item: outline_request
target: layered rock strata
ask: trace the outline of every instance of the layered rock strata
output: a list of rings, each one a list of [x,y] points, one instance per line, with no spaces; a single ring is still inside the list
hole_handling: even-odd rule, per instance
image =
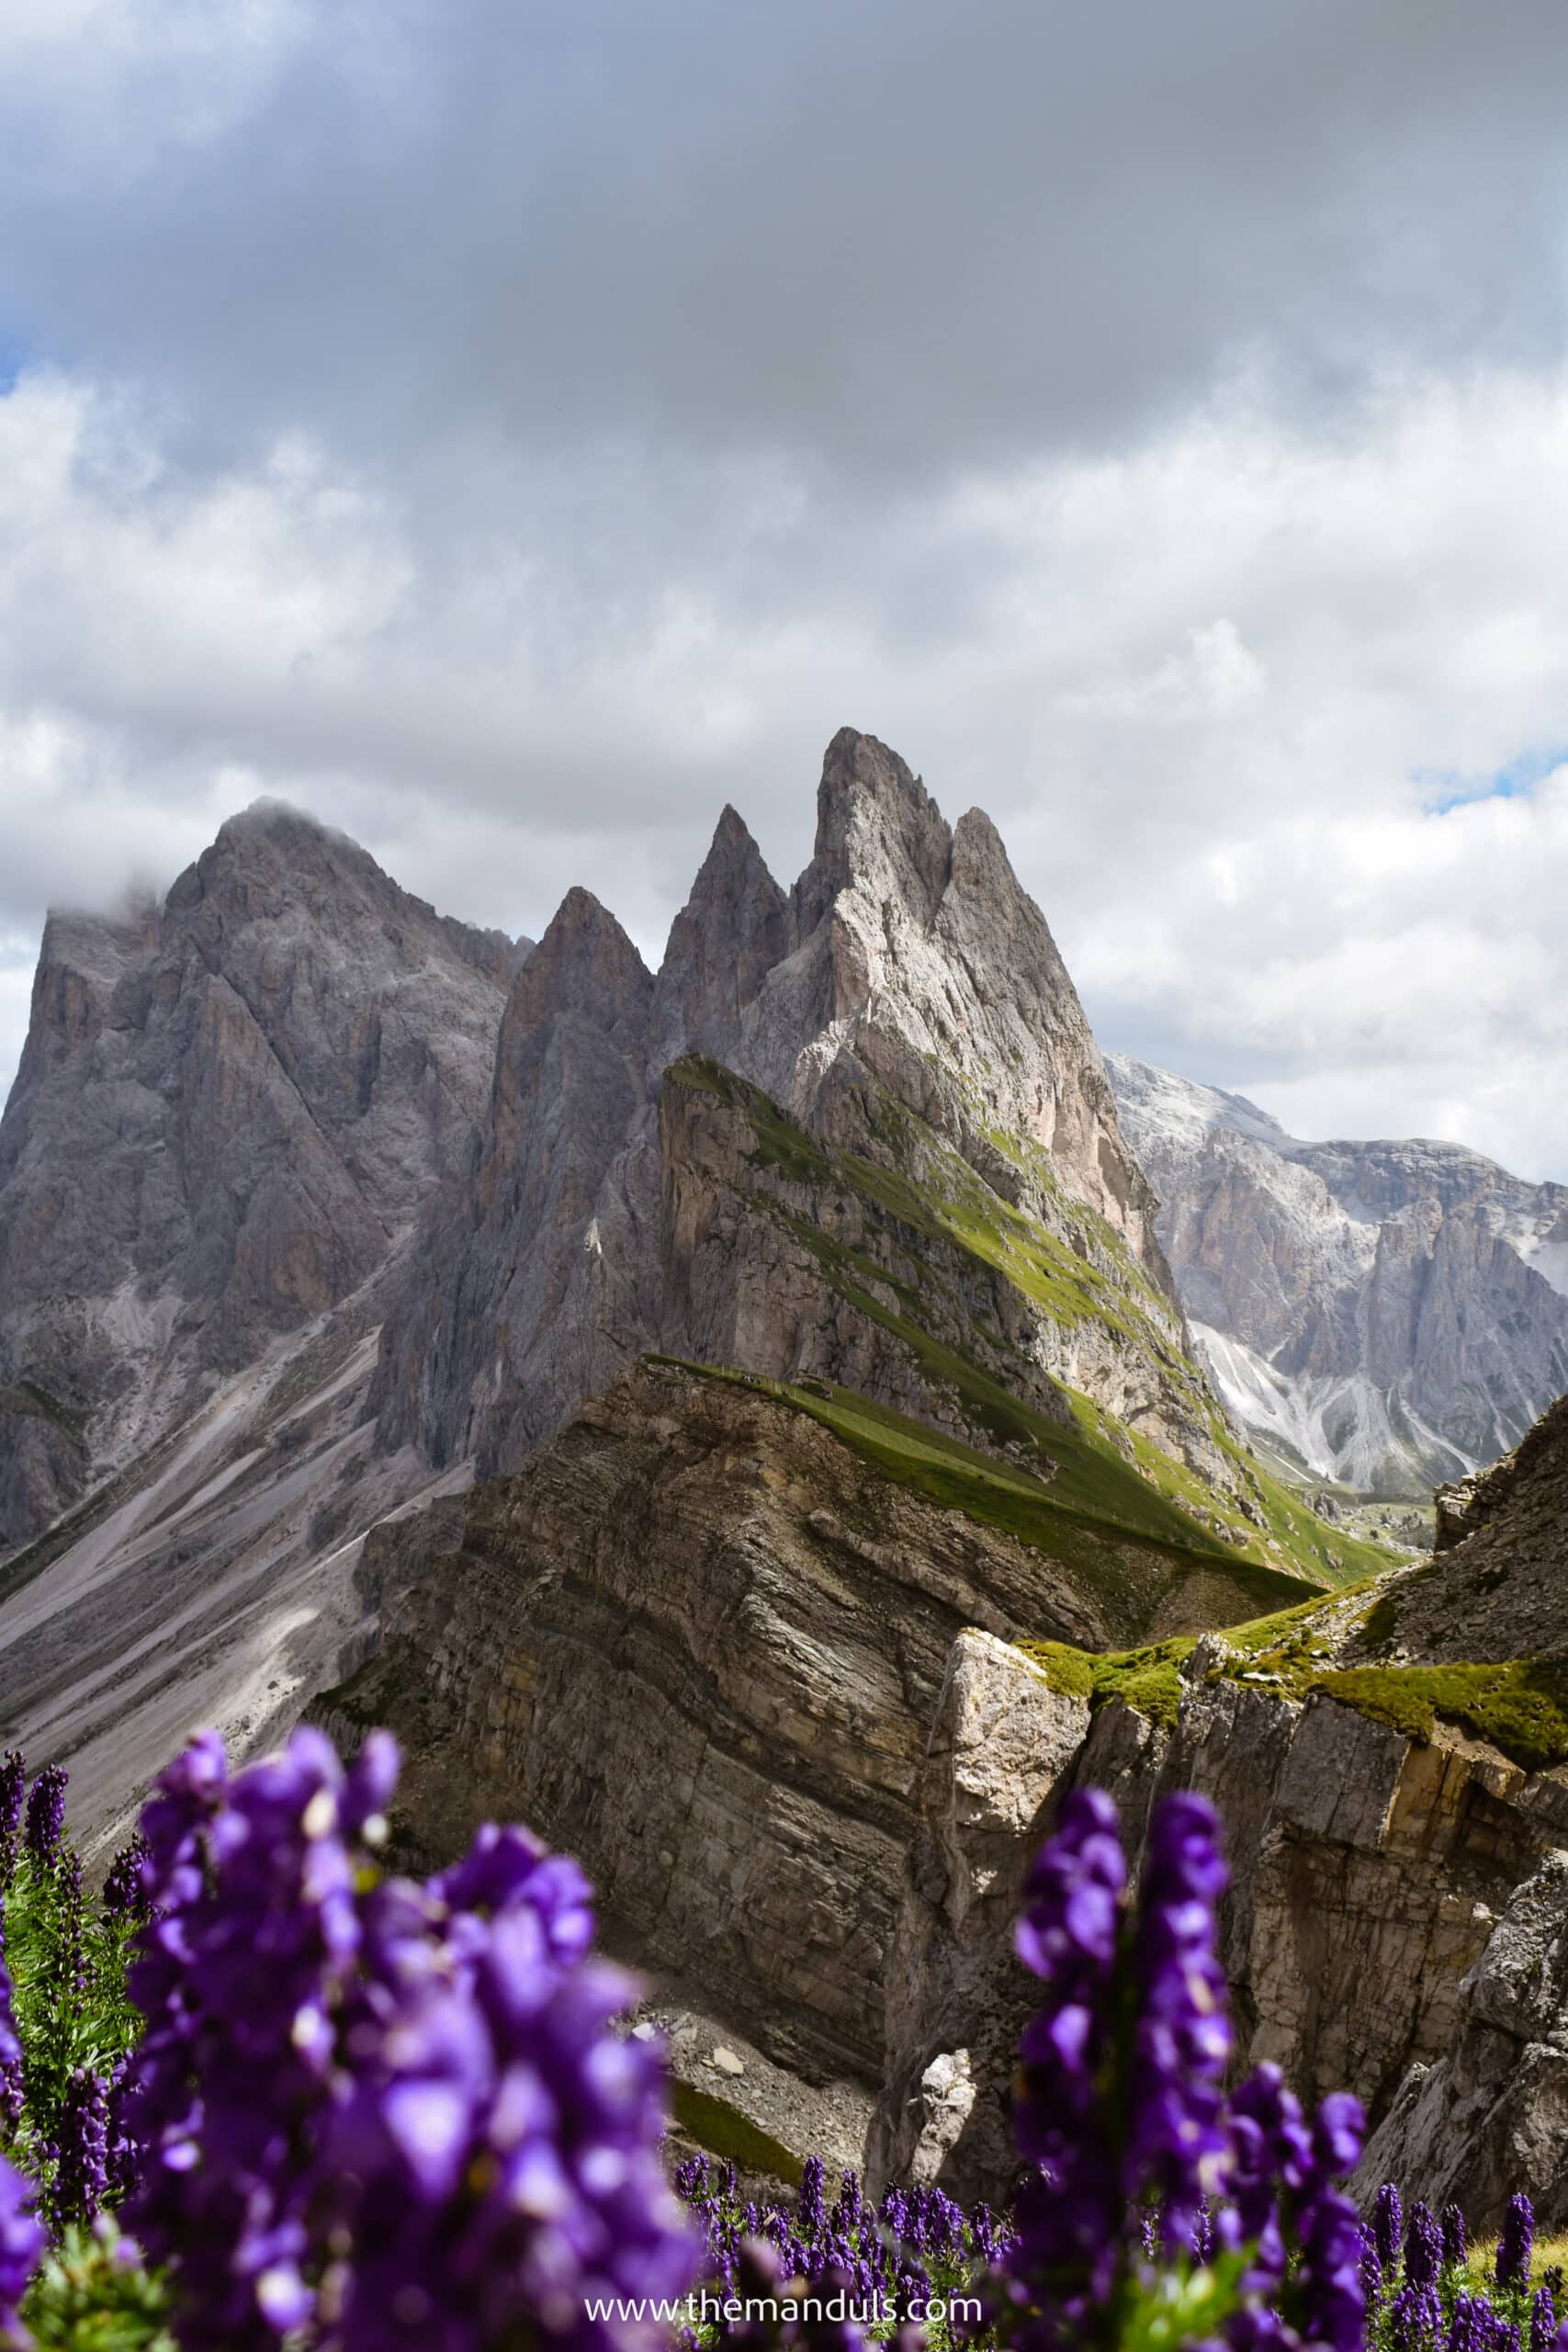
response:
[[[1135,1854],[1155,1800],[1168,1788],[1198,1788],[1225,1819],[1235,1877],[1222,1911],[1221,1954],[1231,1982],[1240,2064],[1272,2059],[1303,2098],[1350,2088],[1377,2118],[1392,2106],[1412,2064],[1429,2065],[1453,2046],[1465,2006],[1461,1987],[1518,1888],[1568,1834],[1568,1770],[1531,1774],[1495,1748],[1444,1724],[1422,1742],[1320,1694],[1298,1704],[1223,1671],[1224,1635],[1199,1644],[1186,1665],[1175,1722],[1164,1725],[1114,1698],[1090,1716],[1085,1700],[1053,1690],[1043,1671],[1009,1645],[968,1633],[956,1645],[939,1706],[890,1968],[886,2088],[867,2154],[874,2178],[933,2173],[959,2194],[1001,2194],[1011,2169],[1006,2109],[1010,2061],[1034,1988],[1010,1954],[1021,1879],[1066,1788],[1085,1783],[1111,1791]],[[964,2077],[972,2092],[961,2120],[930,2098],[932,2075]],[[1473,2219],[1494,2221],[1481,2178],[1454,2160]],[[990,1725],[1029,1724],[1028,1739],[991,1741]]]
[[[1471,1986],[1522,1885],[1558,1886],[1551,1857],[1568,1838],[1568,1766],[1534,1767],[1438,1713],[1415,1736],[1375,1682],[1292,1683],[1284,1644],[1330,1663],[1380,1603],[1376,1590],[1308,1601],[1280,1616],[1146,1651],[1148,1700],[1104,1696],[1089,1684],[1097,1652],[1227,1614],[1212,1566],[1103,1529],[1099,1550],[1068,1562],[892,1477],[854,1428],[855,1398],[654,1362],[637,1367],[513,1476],[469,1497],[459,1544],[388,1609],[379,1650],[321,1709],[344,1744],[389,1721],[410,1757],[396,1829],[402,1858],[426,1866],[457,1851],[480,1818],[519,1816],[581,1857],[599,1884],[609,1940],[704,2018],[808,2084],[834,2085],[842,2113],[875,2102],[866,2155],[871,2177],[938,2179],[959,2195],[1005,2197],[1012,2170],[1007,2106],[1013,2052],[1035,1988],[1010,1953],[1022,1873],[1071,1786],[1109,1788],[1135,1856],[1160,1793],[1198,1787],[1225,1818],[1235,1875],[1220,1923],[1242,2064],[1273,2059],[1305,2098],[1349,2087],[1377,2119],[1413,2112],[1412,2075],[1468,2050],[1478,2011]],[[1490,2220],[1498,2154],[1551,2135],[1551,2034],[1519,2027],[1536,2092],[1442,2175],[1479,2225]],[[1405,2186],[1424,2194],[1446,2075],[1427,2091]],[[1478,2079],[1498,2103],[1502,2063],[1495,2050],[1459,2075],[1473,2108]]]
[[[1259,1572],[1082,1520],[1052,1554],[920,1488],[933,1460],[919,1426],[885,1419],[856,1441],[856,1400],[652,1361],[636,1367],[513,1476],[478,1487],[468,1500],[461,1544],[389,1611],[380,1654],[322,1703],[323,1721],[351,1742],[371,1723],[390,1724],[408,1757],[398,1825],[409,1856],[426,1862],[457,1849],[481,1818],[521,1818],[581,1858],[598,1886],[611,1942],[627,1957],[693,1984],[706,2008],[807,2077],[880,2079],[886,2028],[886,1973],[925,1774],[927,1736],[954,1639],[965,1624],[1096,1645],[1255,1610]],[[1001,1479],[978,1454],[966,1460],[1000,1521],[1028,1507],[1050,1520],[1049,1486]],[[896,1442],[910,1447],[905,1479],[886,1476],[877,1453]],[[966,1473],[956,1446],[940,1458],[944,1477]],[[1276,1578],[1281,1598],[1309,1589]]]

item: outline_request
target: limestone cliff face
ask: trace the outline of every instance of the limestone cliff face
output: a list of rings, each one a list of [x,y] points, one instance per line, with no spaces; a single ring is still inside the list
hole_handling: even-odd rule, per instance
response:
[[[1471,2031],[1476,1973],[1496,1972],[1499,1923],[1523,1884],[1546,1871],[1553,1926],[1535,1933],[1568,1940],[1559,1848],[1568,1831],[1568,1772],[1531,1775],[1487,1745],[1441,1724],[1425,1745],[1321,1695],[1301,1705],[1213,1671],[1222,1635],[1194,1650],[1174,1727],[1162,1727],[1114,1699],[1089,1720],[1084,1701],[1053,1691],[1038,1668],[1003,1643],[968,1633],[956,1645],[939,1704],[889,1968],[887,2077],[867,2154],[872,2177],[938,2177],[961,2194],[998,2194],[1009,2177],[1008,2068],[1032,1993],[1010,1945],[1021,1877],[1066,1788],[1086,1783],[1110,1789],[1135,1849],[1155,1800],[1168,1788],[1195,1787],[1213,1798],[1227,1823],[1235,1881],[1222,1913],[1222,1956],[1231,1980],[1240,2065],[1271,2058],[1303,2096],[1352,2088],[1373,2114],[1408,2118],[1416,2085]],[[1409,2194],[1454,2196],[1477,2226],[1496,2226],[1509,2192],[1559,2184],[1568,2147],[1568,2110],[1558,2112],[1561,2054],[1512,2110],[1516,2140],[1551,2160],[1508,2171],[1483,2136],[1448,2139],[1403,2120],[1399,2177]],[[1492,2104],[1502,2093],[1501,2044],[1480,2070]],[[1515,2019],[1515,2041],[1528,2043],[1537,2026]]]
[[[964,1408],[952,1378],[891,1324],[912,1323],[1060,1419],[1057,1382],[1075,1386],[1195,1472],[1258,1508],[1184,1352],[1181,1317],[1153,1228],[1154,1197],[1124,1142],[1099,1051],[1042,916],[1018,885],[989,820],[973,811],[952,829],[904,763],[875,740],[845,729],[829,744],[820,782],[815,857],[788,897],[773,883],[740,819],[728,809],[655,978],[598,904],[574,892],[515,984],[502,1031],[491,1111],[471,1169],[431,1213],[426,1247],[385,1333],[378,1392],[383,1439],[418,1444],[437,1464],[476,1454],[482,1475],[507,1470],[641,1351],[660,1347],[788,1377],[818,1369],[949,1424]],[[885,1176],[910,1202],[935,1192],[901,1247],[875,1193]],[[949,1291],[931,1310],[907,1295],[916,1260]],[[852,1296],[855,1256],[871,1268],[880,1321]],[[1033,1238],[1066,1267],[1030,1263]]]
[[[1455,2200],[1488,2223],[1495,2223],[1520,2182],[1531,2183],[1541,2225],[1559,2232],[1568,2221],[1568,1853],[1554,1850],[1514,1895],[1505,1915],[1459,1989],[1455,2033],[1433,2065],[1414,2067],[1368,2149],[1354,2185],[1366,2204],[1385,2177],[1418,2182],[1434,2210]]]
[[[1380,1493],[1424,1496],[1435,1479],[1454,1477],[1511,1447],[1568,1380],[1568,1189],[1524,1183],[1477,1153],[1438,1141],[1302,1143],[1247,1100],[1190,1083],[1122,1056],[1109,1058],[1122,1121],[1163,1203],[1157,1226],[1201,1352],[1232,1411],[1255,1435],[1317,1474]]]
[[[513,1476],[474,1489],[460,1545],[389,1611],[381,1652],[322,1706],[331,1727],[351,1738],[368,1723],[389,1723],[406,1748],[400,1832],[422,1857],[449,1854],[483,1817],[522,1818],[581,1858],[597,1884],[615,1946],[693,1991],[703,2007],[811,2079],[841,2074],[878,2082],[886,2031],[886,1964],[897,1924],[904,1862],[919,1817],[928,1732],[953,1640],[965,1624],[1099,1645],[1255,1608],[1245,1572],[1215,1558],[1086,1526],[1069,1560],[924,1493],[920,1427],[876,1422],[852,1442],[817,1417],[856,1430],[857,1401],[652,1361],[636,1367]],[[907,1478],[884,1475],[878,1447],[914,1444]]]
[[[122,920],[51,915],[36,980],[30,1031],[0,1135],[0,1545],[25,1538],[173,1426],[212,1385],[356,1289],[384,1262],[429,1194],[462,1164],[488,1090],[496,1031],[515,958],[509,942],[443,918],[393,884],[361,849],[292,811],[265,803],[231,821],[166,897]]]
[[[1168,1278],[1153,1232],[1154,1197],[1120,1131],[1111,1086],[1084,1012],[1041,912],[1017,882],[996,829],[981,811],[970,810],[952,830],[904,762],[874,739],[843,729],[829,746],[818,792],[816,854],[791,898],[795,952],[769,975],[746,1019],[735,1067],[807,1124],[823,1097],[870,1074],[886,1092],[960,1146],[966,1157],[1016,1198],[1055,1184],[1103,1215],[1163,1283]],[[1031,1165],[1032,1147],[1049,1159],[1048,1176]],[[1024,1146],[1021,1170],[1005,1145]],[[830,1134],[830,1114],[815,1123]]]

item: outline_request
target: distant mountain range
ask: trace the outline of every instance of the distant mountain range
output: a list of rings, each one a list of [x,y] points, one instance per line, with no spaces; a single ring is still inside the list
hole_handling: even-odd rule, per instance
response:
[[[1429,1140],[1302,1142],[1252,1102],[1120,1055],[1106,1057],[1123,1128],[1162,1202],[1156,1226],[1200,1353],[1225,1404],[1266,1452],[1316,1476],[1388,1497],[1418,1497],[1509,1450],[1568,1384],[1568,1186],[1527,1183],[1462,1146]]]

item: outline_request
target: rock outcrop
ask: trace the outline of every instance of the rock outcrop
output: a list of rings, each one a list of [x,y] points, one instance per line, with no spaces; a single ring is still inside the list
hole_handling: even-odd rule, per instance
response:
[[[217,1385],[359,1289],[387,1262],[429,1194],[463,1165],[489,1091],[494,1040],[518,952],[506,940],[446,919],[394,885],[357,846],[283,806],[262,803],[230,822],[158,907],[148,901],[120,921],[65,913],[50,917],[35,985],[30,1029],[0,1134],[0,1547],[30,1537],[208,1402]]]
[[[1229,1408],[1258,1443],[1313,1473],[1380,1496],[1420,1496],[1510,1448],[1568,1383],[1568,1187],[1523,1182],[1472,1150],[1435,1141],[1305,1143],[1291,1136],[1254,1103],[1117,1055],[1108,1058],[1122,1123],[1162,1202],[1157,1227],[1202,1359]]]
[[[1568,1838],[1568,1764],[1542,1765],[1435,1706],[1424,1729],[1406,1728],[1411,1668],[1371,1676],[1341,1668],[1403,1577],[1236,1624],[1257,1604],[1244,1566],[1189,1556],[1103,1530],[1092,1553],[1053,1547],[1051,1483],[1039,1481],[1021,1521],[1022,1473],[818,1381],[795,1386],[656,1359],[637,1366],[513,1476],[472,1492],[458,1544],[386,1611],[381,1645],[321,1710],[343,1743],[389,1722],[411,1758],[395,1827],[405,1857],[427,1865],[457,1850],[481,1817],[517,1814],[581,1857],[600,1885],[610,1942],[722,2041],[727,2034],[871,2120],[871,2177],[937,2179],[962,2196],[1005,2196],[1012,2170],[1008,2106],[1013,2052],[1035,1989],[1010,1951],[1021,1877],[1069,1787],[1110,1789],[1135,1855],[1158,1796],[1179,1786],[1208,1793],[1226,1822],[1235,1875],[1220,1920],[1242,2064],[1270,2058],[1306,2098],[1346,2087],[1407,2132],[1413,2192],[1426,2193],[1445,2066],[1495,2115],[1479,2140],[1512,2157],[1551,2141],[1562,2055],[1534,2012],[1516,2024],[1528,2097],[1504,2101],[1501,2045],[1463,2057],[1501,2012],[1472,1986],[1503,1965],[1497,1926]],[[1094,1683],[1097,1654],[1163,1635],[1130,1700]],[[1479,2221],[1502,2154],[1443,2175]],[[928,1449],[971,1487],[922,1487]]]
[[[1050,1487],[993,1464],[820,1384],[788,1392],[752,1379],[656,1360],[637,1365],[513,1476],[475,1488],[459,1544],[388,1612],[384,1644],[355,1679],[321,1702],[324,1721],[348,1741],[374,1722],[391,1725],[408,1756],[398,1826],[408,1849],[424,1861],[453,1852],[483,1817],[521,1817],[580,1857],[598,1885],[608,1934],[616,1950],[681,1983],[699,2006],[813,2081],[838,2075],[879,2082],[887,2024],[886,1968],[927,1770],[926,1743],[954,1639],[968,1625],[1099,1645],[1256,1609],[1256,1570],[1081,1521],[1053,1556]],[[935,1469],[968,1486],[965,1510],[921,1485]],[[1021,1753],[1035,1734],[1027,1709],[1004,1736]]]
[[[1405,1664],[1525,1661],[1541,1696],[1568,1710],[1568,1397],[1551,1406],[1511,1453],[1459,1486],[1438,1490],[1438,1543],[1431,1562],[1387,1580],[1378,1608],[1342,1651],[1346,1662],[1396,1657]]]
[[[1384,2178],[1413,2183],[1434,2210],[1457,2202],[1479,2230],[1500,2230],[1509,2199],[1522,2184],[1531,2184],[1540,2224],[1555,2232],[1568,2225],[1568,1853],[1557,1849],[1518,1890],[1459,1990],[1454,2034],[1441,2056],[1429,2067],[1414,2067],[1371,2142],[1352,2186],[1368,2205]]]

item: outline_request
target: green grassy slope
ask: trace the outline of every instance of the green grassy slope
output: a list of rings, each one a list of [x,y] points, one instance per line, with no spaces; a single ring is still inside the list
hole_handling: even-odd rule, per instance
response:
[[[865,1230],[888,1245],[876,1259],[760,1190],[750,1196],[754,1206],[784,1225],[842,1297],[908,1346],[932,1384],[953,1394],[977,1432],[1050,1470],[1051,1501],[1062,1510],[1223,1560],[1232,1572],[1244,1566],[1328,1586],[1366,1577],[1386,1564],[1386,1555],[1325,1524],[1262,1466],[1228,1428],[1198,1373],[1172,1339],[1170,1308],[1113,1228],[1079,1204],[1059,1201],[1064,1234],[1054,1233],[994,1193],[946,1140],[886,1096],[871,1105],[879,1142],[900,1156],[900,1167],[818,1144],[761,1092],[720,1065],[695,1057],[673,1066],[665,1081],[715,1095],[743,1113],[755,1140],[753,1164],[827,1200],[853,1199]],[[1109,1339],[1132,1343],[1156,1363],[1174,1396],[1247,1479],[1266,1523],[1258,1527],[1228,1498],[1085,1395],[1056,1383],[1072,1416],[1067,1423],[1037,1410],[987,1366],[1008,1349],[1003,1333],[974,1324],[974,1351],[950,1337],[972,1314],[964,1283],[940,1272],[942,1264],[998,1274],[1059,1326],[1099,1322]],[[855,1398],[863,1417],[858,1442],[869,1444],[876,1409]],[[1043,1155],[1031,1145],[1036,1184],[1054,1187]]]
[[[1568,1761],[1568,1666],[1562,1661],[1523,1659],[1481,1664],[1336,1666],[1329,1642],[1346,1638],[1345,1604],[1358,1596],[1344,1592],[1223,1628],[1227,1657],[1212,1671],[1300,1702],[1317,1692],[1425,1744],[1441,1721],[1490,1743],[1529,1772]],[[1055,1642],[1023,1642],[1018,1646],[1043,1669],[1054,1688],[1089,1698],[1094,1706],[1118,1695],[1156,1722],[1174,1724],[1181,1693],[1180,1669],[1195,1645],[1187,1638],[1139,1649],[1096,1654]],[[1367,1587],[1365,1613],[1376,1607],[1375,1592]]]
[[[814,1378],[789,1385],[728,1368],[656,1357],[701,1378],[737,1385],[767,1396],[814,1420],[893,1484],[1010,1536],[1070,1572],[1074,1581],[1126,1639],[1156,1622],[1221,1626],[1249,1620],[1260,1605],[1279,1611],[1322,1596],[1322,1588],[1268,1566],[1244,1560],[1146,1488],[1118,1461],[1129,1483],[1112,1487],[1130,1506],[1123,1515],[1107,1508],[1092,1478],[1072,1483],[1094,1487],[1096,1508],[1077,1508],[1064,1498],[1062,1479],[1043,1479],[847,1389]]]

